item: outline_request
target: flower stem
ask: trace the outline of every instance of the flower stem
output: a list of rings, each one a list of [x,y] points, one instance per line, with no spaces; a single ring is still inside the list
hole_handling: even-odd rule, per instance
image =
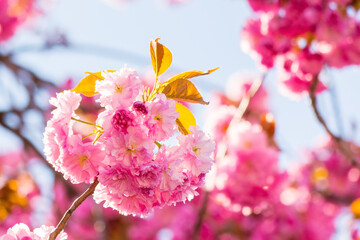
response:
[[[56,238],[59,234],[64,228],[68,220],[72,215],[75,210],[80,206],[82,202],[84,202],[86,198],[93,194],[94,191],[99,182],[98,181],[97,177],[94,181],[86,191],[74,201],[70,207],[63,216],[62,218],[54,230],[50,235],[48,240],[55,240]]]
[[[91,123],[78,119],[71,117],[72,120],[76,121],[89,125],[99,128],[103,129],[102,128],[102,127],[98,125]]]

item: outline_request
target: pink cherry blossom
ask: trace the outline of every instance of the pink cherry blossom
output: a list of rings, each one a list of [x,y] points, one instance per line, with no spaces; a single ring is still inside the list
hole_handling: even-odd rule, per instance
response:
[[[112,72],[102,72],[102,76],[103,76],[105,80],[97,81],[96,82],[95,90],[100,93],[100,97],[98,100],[102,107],[117,109],[122,107],[126,108],[134,101],[140,90],[140,80],[135,70],[125,67],[118,71]]]
[[[105,149],[107,152],[106,157],[110,164],[116,164],[118,163],[128,167],[131,166],[137,166],[143,163],[147,162],[151,160],[153,155],[153,150],[155,146],[154,142],[146,135],[147,129],[143,127],[128,127],[128,134],[124,135],[115,133],[111,135],[105,143]]]
[[[208,119],[205,124],[205,129],[209,134],[216,142],[220,142],[226,134],[228,127],[230,123],[233,118],[236,111],[236,107],[234,106],[221,106],[216,109],[216,111],[211,111],[208,116],[207,119]]]
[[[178,136],[179,148],[175,152],[182,152],[181,155],[183,155],[184,160],[180,166],[184,168],[189,170],[193,175],[198,176],[203,173],[204,174],[210,170],[212,161],[213,161],[211,155],[215,147],[215,143],[205,136],[204,132],[200,131],[198,127],[194,127],[190,127],[191,134]]]
[[[83,144],[81,136],[77,135],[73,135],[68,138],[67,146],[63,156],[59,159],[61,166],[61,172],[63,172],[65,179],[71,178],[70,179],[72,183],[91,183],[97,175],[101,167],[105,167],[101,160],[104,158],[104,154],[99,147],[99,145],[94,145],[90,142]]]
[[[0,237],[1,240],[19,240],[17,239],[24,240],[47,240],[50,234],[54,229],[54,227],[50,226],[41,226],[41,227],[36,229],[35,228],[33,232],[31,232],[28,226],[22,223],[21,223],[14,225],[12,228],[8,229],[7,233],[4,235]],[[56,240],[63,240],[67,239],[67,235],[65,232],[61,232],[57,237]]]
[[[175,105],[175,101],[171,99],[167,99],[164,94],[158,94],[157,98],[153,101],[145,103],[147,108],[148,106],[149,112],[145,119],[145,123],[149,130],[149,138],[155,138],[160,141],[166,139],[170,136],[172,136],[175,131],[176,127],[173,123],[179,116],[179,114],[176,110]]]
[[[1,0],[0,3],[1,8],[0,11],[0,42],[5,41],[12,37],[15,33],[18,28],[39,13],[39,10],[35,0],[22,1],[16,0]]]
[[[126,134],[127,133],[127,129],[128,127],[133,125],[133,121],[134,117],[132,113],[130,111],[123,109],[118,109],[112,118],[112,124],[115,129],[120,131]]]

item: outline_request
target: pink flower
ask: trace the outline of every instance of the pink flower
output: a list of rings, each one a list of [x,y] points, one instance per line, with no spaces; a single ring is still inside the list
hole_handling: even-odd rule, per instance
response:
[[[140,90],[140,80],[135,70],[125,67],[118,71],[112,72],[102,72],[102,76],[104,77],[104,80],[96,81],[96,85],[95,87],[96,91],[100,93],[100,97],[98,100],[103,107],[114,109],[123,108],[127,108],[132,105],[133,100],[134,101]]]
[[[227,133],[229,142],[228,145],[229,150],[235,149],[233,150],[235,151],[248,152],[253,151],[259,149],[259,150],[264,149],[268,147],[267,137],[259,125],[253,125],[246,121],[242,121],[236,124],[235,124],[229,129]]]
[[[0,42],[5,41],[12,37],[15,33],[17,29],[27,21],[36,15],[39,11],[35,0],[21,1],[15,0],[17,1],[11,0],[0,0],[0,7],[1,5],[0,14]]]
[[[198,176],[202,173],[207,173],[211,168],[213,161],[211,155],[215,148],[215,143],[206,136],[204,132],[202,132],[198,127],[194,127],[190,127],[191,134],[178,136],[179,145],[177,146],[177,150],[173,150],[173,152],[177,152],[181,153],[181,157],[184,159],[180,165],[181,167],[189,170],[193,175]]]
[[[153,155],[153,150],[155,146],[154,142],[146,135],[147,130],[142,126],[137,127],[128,127],[128,134],[124,135],[122,134],[118,134],[115,132],[109,137],[105,143],[105,149],[107,153],[106,157],[111,165],[118,164],[129,167],[134,166],[135,167],[151,160]]]
[[[127,133],[127,129],[129,126],[133,126],[134,117],[132,113],[129,111],[124,109],[120,109],[116,111],[112,118],[112,122],[111,120],[113,126],[116,130],[120,131],[125,134]]]
[[[148,109],[145,104],[146,103],[139,101],[137,101],[133,103],[133,108],[135,111],[144,115],[147,115],[148,113]]]
[[[22,223],[13,226],[12,228],[8,229],[7,233],[4,235],[0,237],[0,240],[47,240],[50,234],[55,228],[51,226],[50,227],[46,226],[41,226],[40,228],[34,229],[34,232],[31,232],[28,226]],[[63,240],[67,239],[67,235],[65,232],[62,232],[57,236],[56,240]]]
[[[210,112],[207,118],[207,120],[205,124],[205,131],[217,142],[221,141],[225,135],[228,127],[236,112],[236,108],[237,107],[224,105],[219,107],[215,110]]]
[[[12,228],[8,229],[7,233],[1,237],[0,236],[0,240],[15,240],[19,239],[30,240],[40,240],[40,237],[35,234],[32,232],[30,230],[28,226],[22,223],[21,223],[13,226]]]
[[[53,119],[62,120],[66,122],[68,122],[69,121],[71,117],[75,117],[74,112],[79,106],[82,98],[81,98],[80,94],[73,92],[69,90],[65,90],[64,92],[58,93],[56,98],[52,98],[49,100],[50,104],[51,104],[56,107],[56,109],[52,111],[53,117]]]
[[[143,192],[137,192],[136,194],[128,195],[122,193],[118,191],[112,191],[107,187],[101,184],[96,187],[94,194],[94,199],[96,203],[100,203],[104,201],[103,205],[105,208],[110,207],[117,211],[121,214],[126,215],[136,215],[145,216],[151,211],[155,204],[155,199],[148,196],[141,193]]]
[[[135,178],[135,181],[139,187],[150,188],[152,189],[156,187],[160,184],[161,178],[161,174],[163,170],[162,166],[152,161],[137,168],[133,170],[133,174]]]
[[[306,74],[307,73],[309,73],[313,75],[316,75],[320,73],[325,63],[325,61],[322,55],[317,53],[312,53],[307,49],[303,49],[298,56],[299,67],[302,72]]]
[[[34,233],[39,236],[41,240],[47,240],[52,232],[55,228],[56,227],[51,226],[47,226],[43,225],[39,228],[34,229]],[[63,240],[67,239],[68,236],[67,235],[63,230],[56,238],[56,240]]]
[[[300,72],[295,73],[282,72],[280,75],[279,79],[280,85],[280,89],[282,92],[284,94],[294,98],[298,98],[308,94],[314,76],[310,74],[303,74]],[[322,91],[326,90],[326,86],[320,81],[319,82],[316,91],[317,94],[322,92]]]
[[[52,111],[53,116],[47,123],[47,125],[45,129],[43,142],[44,144],[44,152],[47,160],[54,166],[57,171],[60,169],[59,160],[64,153],[64,149],[67,145],[67,138],[73,134],[72,126],[73,124],[72,117],[77,118],[76,114],[74,112],[80,105],[81,98],[80,94],[69,91],[65,91],[57,94],[57,98],[51,98],[49,102],[57,108]]]
[[[280,5],[279,1],[277,0],[248,0],[248,2],[251,7],[254,11],[263,11],[265,12],[270,11],[274,11],[278,9]]]
[[[70,178],[71,182],[75,184],[84,182],[87,183],[91,183],[98,174],[100,169],[105,167],[103,162],[104,155],[103,151],[100,149],[99,145],[94,145],[90,142],[84,144],[80,135],[73,135],[68,138],[67,146],[63,156],[59,160],[60,171],[64,174],[64,178],[66,179]]]
[[[131,173],[128,169],[124,168],[120,165],[116,165],[100,173],[98,178],[100,183],[104,185],[111,192],[122,194],[129,196],[136,194],[137,192],[136,188],[134,184],[134,178]]]
[[[149,137],[158,141],[166,140],[174,134],[176,127],[175,122],[179,115],[175,107],[175,100],[167,99],[164,94],[158,94],[155,100],[150,102],[145,103],[147,108],[148,106],[149,112],[146,116],[145,120],[145,124],[149,130]]]

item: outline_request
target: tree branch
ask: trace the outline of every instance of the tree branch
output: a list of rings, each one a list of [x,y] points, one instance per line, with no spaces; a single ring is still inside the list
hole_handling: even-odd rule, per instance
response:
[[[317,104],[316,91],[319,81],[319,80],[318,76],[315,76],[310,86],[309,92],[309,96],[310,96],[312,108],[314,112],[316,117],[325,130],[330,136],[337,146],[339,150],[350,162],[353,166],[360,167],[360,163],[354,158],[349,146],[347,142],[346,142],[341,138],[335,135],[329,128],[326,123],[324,119],[321,115],[318,108]]]
[[[228,128],[234,124],[235,122],[240,121],[248,108],[251,100],[256,94],[260,88],[266,76],[266,73],[264,73],[261,77],[257,78],[252,84],[246,94],[241,101],[233,118],[230,123]]]
[[[205,216],[209,199],[209,194],[211,194],[207,191],[205,191],[204,198],[201,207],[198,212],[197,222],[196,223],[194,228],[193,239],[196,240],[199,238],[199,235],[202,223]]]
[[[50,240],[55,240],[56,238],[64,228],[68,220],[72,215],[73,213],[87,198],[88,197],[93,194],[95,189],[98,184],[99,183],[97,177],[94,181],[84,193],[74,201],[70,207],[63,216],[62,218],[52,233],[50,234],[49,239]]]

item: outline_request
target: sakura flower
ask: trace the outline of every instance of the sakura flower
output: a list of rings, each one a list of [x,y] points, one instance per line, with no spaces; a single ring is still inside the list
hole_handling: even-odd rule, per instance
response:
[[[210,170],[213,161],[211,157],[212,152],[213,152],[215,147],[215,143],[206,136],[204,132],[200,131],[198,127],[194,127],[190,127],[191,134],[178,136],[179,146],[182,146],[178,150],[179,152],[183,152],[183,156],[184,160],[181,165],[183,168],[190,170],[193,175],[198,176],[202,173],[206,173]]]
[[[74,116],[74,112],[79,106],[81,101],[81,97],[80,94],[67,90],[63,91],[65,92],[55,94],[58,96],[55,98],[51,98],[49,102],[54,106],[56,107],[56,109],[52,111],[53,117],[55,119],[64,119],[65,121],[69,120],[70,117]]]
[[[115,129],[120,131],[125,134],[127,133],[127,128],[132,125],[133,125],[133,121],[134,117],[133,115],[130,111],[123,109],[118,109],[112,118],[112,124]]]
[[[125,108],[131,105],[135,98],[138,94],[140,90],[140,80],[135,70],[125,67],[118,71],[112,72],[102,72],[102,76],[104,77],[104,80],[96,81],[95,90],[100,93],[100,97],[98,100],[102,106],[108,108],[117,109],[123,107]]]
[[[133,108],[135,111],[143,114],[146,115],[148,114],[148,109],[145,104],[146,103],[144,103],[140,101],[137,101],[133,103]]]
[[[128,127],[128,134],[124,135],[115,133],[105,142],[105,149],[107,152],[106,158],[109,159],[110,164],[121,164],[128,167],[131,166],[137,166],[140,164],[150,161],[152,158],[153,150],[155,146],[154,142],[146,135],[147,130],[143,127]]]
[[[86,183],[91,183],[97,175],[101,167],[104,167],[104,163],[102,163],[103,157],[104,159],[104,154],[99,147],[99,145],[94,145],[90,142],[83,144],[81,136],[77,135],[73,135],[68,138],[67,146],[63,156],[59,159],[61,167],[60,171],[64,173],[64,178],[66,179],[70,178],[71,182],[76,184],[77,183],[85,182]]]
[[[39,236],[41,240],[47,240],[52,232],[55,228],[56,227],[51,226],[47,226],[43,225],[39,228],[34,229],[34,233]],[[68,236],[67,235],[63,230],[56,238],[56,240],[63,240],[67,239]]]
[[[64,92],[57,94],[57,98],[51,98],[49,102],[57,108],[52,111],[53,116],[47,123],[45,130],[43,142],[44,144],[44,152],[47,159],[55,168],[58,171],[60,168],[59,164],[59,160],[62,156],[64,154],[64,150],[67,145],[67,140],[68,136],[73,134],[72,126],[73,124],[71,120],[72,117],[78,117],[73,113],[80,106],[81,96],[77,93],[69,91],[64,91]]]
[[[149,162],[149,163],[142,165],[134,170],[133,173],[134,171],[135,182],[136,182],[138,186],[146,188],[154,188],[158,186],[161,180],[161,173],[163,170],[162,166],[154,162]]]
[[[112,191],[107,187],[101,184],[96,187],[94,194],[94,199],[96,203],[100,203],[104,201],[104,207],[110,207],[116,210],[120,213],[124,215],[136,215],[145,216],[153,209],[155,199],[150,197],[147,195],[143,195],[141,191],[135,193],[131,195],[124,194],[119,191]]]
[[[225,136],[227,129],[230,123],[233,118],[236,111],[236,108],[233,106],[221,106],[214,111],[210,112],[207,118],[208,119],[205,124],[205,129],[212,137],[216,142],[221,141],[224,136]]]
[[[176,128],[174,124],[175,120],[179,117],[179,115],[175,107],[175,100],[167,99],[164,94],[158,94],[155,100],[150,102],[147,102],[146,106],[148,107],[149,111],[148,115],[146,115],[145,123],[149,130],[149,137],[155,139],[159,141],[167,139],[174,134]]]
[[[234,149],[235,151],[239,151],[246,152],[253,151],[257,149],[263,149],[268,147],[268,144],[266,136],[259,125],[254,124],[254,125],[246,121],[242,121],[234,125],[227,131],[229,142],[229,150]]]
[[[13,226],[12,228],[8,229],[7,233],[4,235],[0,237],[0,240],[19,240],[17,239],[26,240],[47,240],[50,234],[55,228],[51,226],[41,226],[41,227],[36,229],[35,228],[33,232],[31,232],[28,226],[22,223]],[[67,235],[65,232],[61,232],[57,237],[56,240],[63,240],[67,239]]]
[[[111,192],[116,192],[127,195],[132,195],[136,194],[136,188],[134,185],[134,178],[131,173],[128,169],[124,168],[120,165],[116,165],[106,170],[101,172],[98,178],[100,183],[104,185]]]
[[[0,0],[0,7],[1,5],[0,14],[0,42],[6,41],[14,35],[18,28],[39,13],[39,10],[36,1],[32,0],[28,1],[10,0]]]

